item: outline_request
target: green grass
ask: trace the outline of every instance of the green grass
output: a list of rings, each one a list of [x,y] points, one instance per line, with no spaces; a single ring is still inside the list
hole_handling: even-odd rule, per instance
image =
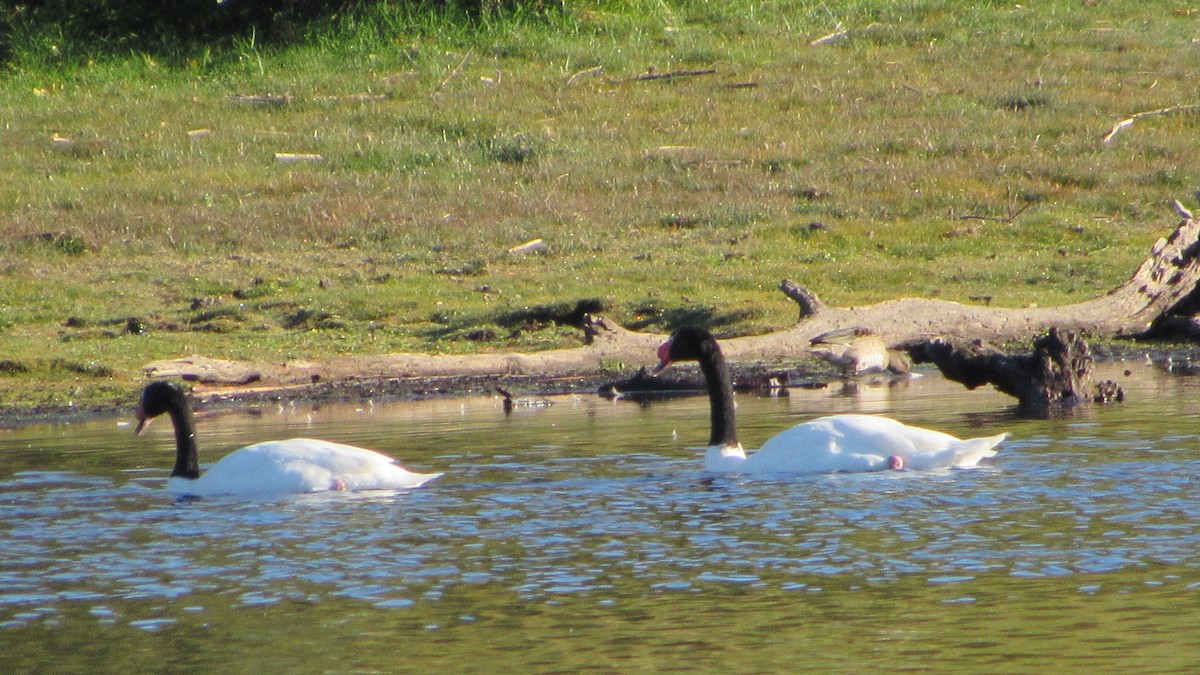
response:
[[[0,83],[0,145],[7,150],[0,190],[0,358],[23,368],[0,371],[0,406],[128,398],[146,362],[198,352],[217,357],[279,359],[400,350],[451,352],[546,348],[573,344],[579,336],[543,320],[520,320],[523,310],[596,298],[616,320],[650,331],[698,320],[738,334],[789,326],[796,310],[774,287],[792,277],[834,304],[862,304],[896,297],[987,298],[996,306],[1055,305],[1094,296],[1121,282],[1176,220],[1169,201],[1195,202],[1200,115],[1185,112],[1141,119],[1106,145],[1100,140],[1116,120],[1134,112],[1196,103],[1195,9],[1183,2],[1028,3],[918,2],[693,2],[581,3],[557,18],[498,17],[470,30],[431,17],[381,14],[324,28],[302,46],[267,51],[253,43],[169,66],[145,54],[99,57],[78,65],[61,63],[31,39]],[[634,82],[651,67],[657,72],[716,68],[716,75]],[[546,241],[544,254],[513,257],[507,249],[536,237]],[[319,163],[278,163],[276,153],[319,153]],[[841,27],[848,36],[819,47],[808,43]],[[235,96],[287,96],[276,105]]]

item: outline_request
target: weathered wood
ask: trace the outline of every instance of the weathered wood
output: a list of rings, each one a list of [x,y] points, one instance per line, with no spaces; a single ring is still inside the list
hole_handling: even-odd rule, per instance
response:
[[[821,310],[824,306],[815,293],[791,280],[785,278],[779,285],[780,290],[799,305],[801,319],[814,315]]]
[[[632,332],[599,317],[586,317],[585,334],[586,345],[578,348],[527,353],[460,355],[435,355],[415,353],[398,353],[367,355],[349,355],[317,360],[296,360],[284,362],[247,362],[208,358],[200,355],[157,361],[143,367],[146,377],[176,377],[213,386],[234,386],[251,383],[260,388],[287,388],[322,382],[353,380],[373,380],[459,376],[519,376],[540,375],[550,377],[599,372],[621,365],[633,366],[652,361],[662,337]]]
[[[927,299],[898,299],[862,307],[831,307],[821,304],[814,294],[791,281],[780,285],[784,293],[798,302],[802,313],[796,325],[774,333],[723,340],[723,349],[730,360],[766,362],[809,360],[809,340],[822,333],[851,326],[870,329],[888,344],[905,348],[932,340],[986,340],[999,343],[1027,341],[1052,329],[1096,336],[1153,336],[1165,326],[1182,325],[1195,330],[1192,316],[1200,312],[1200,221],[1185,218],[1171,235],[1158,241],[1130,279],[1105,295],[1078,304],[1051,308],[998,308]],[[341,356],[326,360],[252,364],[231,362],[230,386],[245,380],[247,371],[258,374],[253,387],[286,387],[321,381],[435,377],[529,375],[556,377],[635,368],[654,363],[656,348],[667,336],[633,332],[600,317],[587,317],[584,347],[543,352],[465,355],[394,354]],[[145,367],[147,376],[189,376],[189,359],[156,362]],[[204,367],[204,380],[218,384],[226,380],[212,374],[219,370],[210,359]]]
[[[793,327],[779,334],[798,333],[793,339],[809,337],[844,326],[863,326],[871,329],[894,345],[940,337],[981,338],[997,342],[1024,341],[1053,327],[1107,337],[1143,336],[1160,316],[1189,316],[1200,312],[1200,294],[1197,290],[1200,274],[1200,220],[1184,219],[1170,236],[1156,241],[1148,256],[1126,282],[1102,296],[1074,305],[1039,308],[1004,308],[963,304],[941,300],[904,298],[862,307],[826,307],[808,317],[804,317]]]
[[[1121,388],[1110,382],[1095,384],[1092,379],[1093,363],[1089,347],[1083,337],[1075,333],[1053,329],[1035,341],[1032,353],[1015,355],[1006,353],[982,340],[940,338],[912,345],[907,351],[915,363],[935,363],[946,378],[963,384],[970,390],[990,383],[1002,392],[1017,398],[1020,412],[1031,416],[1044,417],[1097,400],[1123,400]]]

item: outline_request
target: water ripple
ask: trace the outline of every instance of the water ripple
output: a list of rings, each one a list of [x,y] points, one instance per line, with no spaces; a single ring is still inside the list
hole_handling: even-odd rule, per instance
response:
[[[1148,573],[1167,567],[1185,577],[1200,570],[1200,501],[1195,498],[1200,465],[1190,434],[1105,433],[1106,425],[1072,424],[1065,435],[1033,434],[1007,445],[1000,461],[984,470],[767,479],[706,475],[695,452],[669,446],[661,452],[602,452],[565,443],[519,441],[491,453],[438,454],[447,477],[420,490],[356,495],[310,495],[249,502],[229,500],[172,501],[161,492],[164,473],[136,470],[100,478],[67,471],[18,471],[0,483],[0,627],[50,623],[76,604],[97,623],[123,623],[146,633],[170,630],[183,612],[205,613],[220,608],[348,601],[395,613],[442,602],[454,591],[509,594],[526,601],[552,603],[579,596],[613,604],[617,596],[746,592],[766,588],[821,596],[833,588],[863,588],[915,578],[933,589],[953,589],[939,603],[981,605],[987,579],[1065,580],[1073,591],[1086,596],[1145,584]],[[168,616],[138,608],[183,608]]]

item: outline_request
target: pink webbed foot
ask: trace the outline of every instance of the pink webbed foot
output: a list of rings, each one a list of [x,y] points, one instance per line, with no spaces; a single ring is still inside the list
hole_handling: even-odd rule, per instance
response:
[[[898,455],[893,455],[888,458],[888,468],[892,470],[903,470],[905,466],[905,462],[904,458]]]
[[[346,483],[342,479],[335,477],[332,480],[330,489],[336,491],[345,491],[348,489]]]

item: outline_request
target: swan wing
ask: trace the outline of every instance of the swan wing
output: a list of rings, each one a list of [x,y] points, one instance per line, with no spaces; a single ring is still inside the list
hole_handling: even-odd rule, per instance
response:
[[[337,490],[397,489],[415,487],[435,478],[441,474],[421,474],[409,471],[386,455],[359,447],[326,441],[300,438],[259,443],[238,450],[224,457],[193,481],[172,479],[169,489],[183,486],[185,493],[200,496],[223,494],[234,495],[265,495]]]
[[[987,438],[962,440],[939,431],[906,425],[895,420],[881,416],[849,414],[818,418],[789,429],[768,440],[761,449],[747,460],[747,469],[762,473],[812,473],[876,471],[888,468],[890,457],[897,456],[903,458],[905,467],[919,470],[946,467],[973,467],[980,459],[996,454],[994,448],[1007,434]]]

